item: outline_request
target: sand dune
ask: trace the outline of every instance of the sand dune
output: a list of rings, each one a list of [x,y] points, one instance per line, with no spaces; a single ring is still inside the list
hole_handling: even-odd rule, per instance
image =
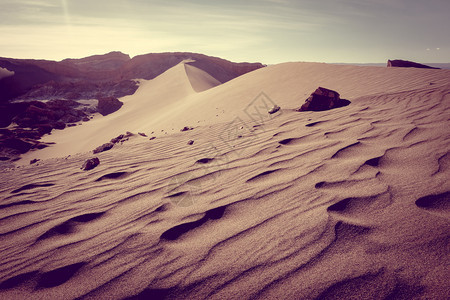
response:
[[[144,81],[135,95],[123,98],[124,107],[116,113],[47,137],[58,145],[25,157],[55,157],[72,153],[72,157],[47,159],[37,164],[3,171],[0,189],[0,235],[0,297],[7,299],[135,298],[222,299],[446,299],[449,294],[449,174],[450,72],[445,70],[424,70],[344,66],[309,63],[287,63],[261,69],[220,85],[195,67],[182,63],[151,81]],[[294,112],[318,85],[333,89],[352,102],[349,106],[325,112]],[[109,151],[98,154],[102,164],[90,171],[79,170],[85,159],[93,156],[87,152],[125,130],[154,132],[157,137],[154,141],[137,135]],[[281,111],[273,115],[265,113],[272,102],[281,105]],[[181,126],[194,126],[194,130],[179,132]]]
[[[448,70],[440,70],[438,74],[433,70],[343,66],[313,63],[289,63],[272,66],[254,71],[217,87],[218,82],[207,73],[188,64],[191,61],[184,61],[153,80],[147,81],[143,80],[139,89],[134,95],[120,98],[125,104],[121,110],[106,117],[97,118],[79,127],[70,128],[62,132],[54,131],[52,135],[43,138],[43,142],[57,142],[56,146],[34,153],[25,154],[21,164],[27,164],[31,160],[36,158],[43,159],[74,154],[89,151],[125,131],[144,132],[158,137],[175,132],[186,126],[205,126],[222,122],[229,122],[237,117],[243,120],[256,113],[256,118],[260,118],[256,110],[261,104],[261,98],[269,98],[264,100],[267,104],[276,103],[284,108],[298,108],[317,86],[325,86],[339,91],[342,98],[353,99],[359,97],[381,93],[390,93],[415,90],[448,83]],[[262,110],[267,111],[263,104]]]

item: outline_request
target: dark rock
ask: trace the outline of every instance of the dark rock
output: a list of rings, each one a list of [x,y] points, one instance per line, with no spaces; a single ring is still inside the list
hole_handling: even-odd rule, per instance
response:
[[[80,103],[72,100],[68,100],[54,99],[56,100],[51,100],[46,103],[49,108],[56,109],[65,109],[69,107],[74,108],[72,107],[77,107],[81,105]]]
[[[35,126],[35,127],[41,135],[48,134],[53,130],[53,129],[52,125],[48,124],[39,124]]]
[[[66,125],[65,123],[61,121],[58,121],[52,124],[52,125],[54,129],[62,130],[65,129]]]
[[[152,137],[148,140],[153,140],[157,138],[153,136],[154,137]]]
[[[93,169],[99,165],[100,164],[100,160],[97,157],[86,160],[85,162],[81,168],[81,169],[86,171],[89,170]]]
[[[18,115],[22,113],[27,109],[30,104],[25,102],[21,102],[17,103],[7,103],[0,105],[0,127],[6,127],[10,125],[14,118]]]
[[[98,98],[98,109],[99,113],[105,116],[109,114],[113,113],[121,108],[123,104],[123,102],[122,102],[116,98],[112,97],[106,97],[102,98]]]
[[[6,161],[11,160],[9,159],[11,158],[7,157],[2,156],[1,158],[0,156],[0,161]]]
[[[39,143],[35,145],[34,146],[33,148],[39,149],[43,149],[48,147],[48,144],[44,143]]]
[[[110,143],[106,143],[100,146],[93,150],[93,152],[94,154],[102,152],[107,151],[113,148],[114,144],[115,143],[108,142]]]
[[[318,87],[310,96],[305,102],[297,111],[323,111],[341,107],[349,105],[351,101],[344,99],[340,99],[340,95],[336,91],[330,90],[322,87]]]
[[[86,122],[90,121],[90,118],[89,117],[86,117],[82,118],[83,123],[84,122]]]
[[[81,118],[73,114],[65,114],[62,118],[61,116],[61,121],[65,123],[75,123],[80,121],[81,119]]]
[[[192,127],[188,127],[186,126],[180,130],[182,132],[192,130],[194,129]]]
[[[193,140],[189,140],[187,144],[189,145],[193,145],[194,143],[194,141]]]
[[[273,114],[279,111],[280,109],[281,108],[277,105],[274,105],[268,112],[269,114]]]
[[[144,133],[140,133],[140,131],[138,134],[144,137],[146,137],[148,136]]]
[[[32,148],[33,144],[29,142],[25,141],[21,139],[15,138],[9,138],[0,142],[0,146],[2,146],[6,148],[10,148],[16,150],[20,153],[22,153],[22,154],[27,152]]]
[[[30,164],[34,164],[38,162],[39,161],[41,160],[39,159],[34,159],[30,161]]]
[[[38,130],[34,129],[32,130],[19,128],[14,130],[14,135],[18,138],[24,138],[33,139],[35,140],[40,139],[40,138],[42,135]]]
[[[3,138],[10,137],[14,135],[14,134],[11,130],[7,129],[0,128],[0,137]]]
[[[77,124],[67,124],[67,127],[73,127],[77,126]]]
[[[388,60],[387,65],[387,67],[394,67],[413,68],[418,68],[437,69],[441,69],[439,68],[433,67],[418,63],[412,62],[413,61],[401,60]]]
[[[121,141],[124,137],[124,135],[122,134],[120,135],[115,138],[111,139],[110,143],[111,141],[111,143],[115,144]]]

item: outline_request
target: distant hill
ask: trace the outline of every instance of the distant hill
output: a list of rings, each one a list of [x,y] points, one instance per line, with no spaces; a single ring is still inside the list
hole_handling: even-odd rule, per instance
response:
[[[386,67],[386,63],[337,63],[335,64],[342,65],[346,65],[365,66],[371,66]],[[424,64],[435,68],[446,69],[450,69],[450,63],[426,63]]]
[[[73,100],[95,98],[101,96],[107,96],[120,97],[134,93],[137,87],[133,79],[152,79],[186,59],[196,60],[192,65],[209,73],[220,82],[223,83],[251,71],[264,67],[261,63],[235,63],[220,58],[194,53],[162,53],[141,55],[132,58],[128,55],[120,52],[113,52],[103,55],[97,55],[79,59],[67,59],[59,61],[5,58],[0,58],[0,68],[8,70],[12,76],[0,77],[0,102],[16,99],[69,99]]]

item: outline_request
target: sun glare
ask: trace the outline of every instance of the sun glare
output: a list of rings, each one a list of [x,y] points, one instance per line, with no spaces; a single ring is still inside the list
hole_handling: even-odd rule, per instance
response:
[[[71,23],[70,21],[70,17],[67,2],[67,0],[61,0],[61,5],[63,9],[64,17],[65,22],[67,27],[70,27]]]

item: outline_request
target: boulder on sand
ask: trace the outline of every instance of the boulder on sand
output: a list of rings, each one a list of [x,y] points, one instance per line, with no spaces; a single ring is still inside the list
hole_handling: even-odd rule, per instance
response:
[[[296,111],[323,111],[341,107],[349,105],[351,102],[345,99],[340,99],[339,93],[335,91],[321,87],[319,87],[314,91],[301,107]]]
[[[277,105],[274,105],[268,112],[269,114],[273,114],[279,111],[280,109],[281,108]]]
[[[94,169],[96,167],[100,164],[100,160],[96,157],[94,158],[93,158],[86,160],[81,168],[81,169],[86,171],[89,170]]]
[[[104,116],[105,116],[114,112],[118,110],[122,107],[123,103],[124,102],[122,102],[116,98],[112,97],[104,97],[98,99],[98,112]]]

